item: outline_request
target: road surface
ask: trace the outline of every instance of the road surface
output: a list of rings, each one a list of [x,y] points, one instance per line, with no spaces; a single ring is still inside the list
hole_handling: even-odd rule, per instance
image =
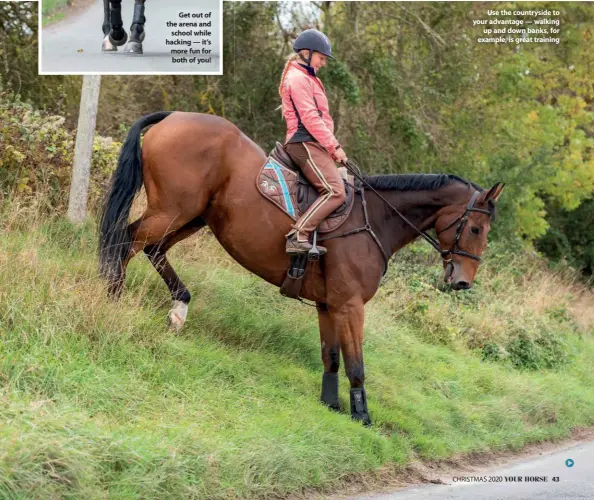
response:
[[[433,499],[444,500],[448,499],[479,500],[521,500],[594,499],[594,441],[589,441],[546,455],[521,461],[514,464],[478,473],[466,473],[453,477],[444,477],[440,479],[447,484],[417,486],[386,493],[369,494],[352,497],[341,497],[347,500],[410,500]],[[496,481],[503,477],[503,482],[482,482],[480,478]],[[538,482],[526,482],[526,478],[540,478]],[[468,478],[479,478],[477,482]],[[553,478],[559,478],[557,483]],[[523,479],[519,483],[518,478]],[[462,480],[457,478],[467,478]]]
[[[40,68],[42,73],[78,74],[87,72],[112,74],[147,73],[177,73],[181,72],[208,73],[221,72],[220,20],[222,16],[219,0],[199,0],[147,1],[145,9],[146,22],[145,26],[146,38],[143,44],[144,55],[130,55],[122,52],[122,46],[116,53],[101,53],[102,42],[103,4],[102,0],[95,0],[91,6],[68,17],[64,20],[43,28],[41,38],[41,56]],[[209,38],[213,44],[209,46],[211,63],[172,63],[171,49],[189,49],[188,45],[167,45],[165,40],[180,39],[199,40],[203,37],[184,37],[171,35],[176,28],[168,27],[166,22],[200,22],[200,19],[183,19],[178,16],[180,12],[195,14],[212,12],[212,22],[210,28],[191,28],[192,33],[197,30],[209,30],[213,33]],[[122,16],[125,28],[128,33],[132,18],[134,5],[133,0],[122,0]],[[191,48],[202,50],[202,45],[194,44]],[[187,33],[189,29],[179,28]],[[188,61],[194,56],[187,56]],[[208,58],[200,54],[201,58]]]

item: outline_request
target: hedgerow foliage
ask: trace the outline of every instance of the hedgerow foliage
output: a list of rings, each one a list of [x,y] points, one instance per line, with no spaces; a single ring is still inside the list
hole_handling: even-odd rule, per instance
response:
[[[0,195],[2,199],[15,196],[26,199],[44,193],[47,209],[52,211],[64,209],[68,199],[68,192],[73,160],[75,135],[64,127],[64,117],[52,115],[35,110],[29,104],[23,103],[17,95],[4,91],[0,88],[0,174]],[[118,157],[121,144],[108,138],[95,137],[91,181],[89,194],[92,205],[104,191]]]

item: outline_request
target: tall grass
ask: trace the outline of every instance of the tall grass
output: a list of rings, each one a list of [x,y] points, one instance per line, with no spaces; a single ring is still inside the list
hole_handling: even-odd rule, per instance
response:
[[[593,309],[593,294],[576,286],[569,277],[549,273],[537,260],[498,261],[495,254],[485,263],[473,292],[454,294],[437,289],[438,269],[420,246],[396,259],[377,297],[367,307],[365,351],[368,398],[374,426],[367,429],[351,421],[348,415],[330,412],[318,402],[322,370],[315,310],[279,296],[278,291],[235,265],[207,232],[172,249],[171,261],[193,294],[187,325],[178,336],[166,330],[165,321],[170,299],[165,286],[144,257],[137,257],[130,266],[125,294],[117,304],[106,299],[105,285],[97,275],[95,222],[75,228],[58,217],[37,216],[40,210],[13,202],[0,213],[0,398],[0,498],[247,498],[286,494],[307,487],[331,487],[348,474],[404,465],[415,459],[441,459],[463,452],[520,447],[529,442],[566,436],[573,427],[593,424],[594,404],[592,317],[582,307]],[[509,350],[519,331],[536,346],[541,327],[563,339],[567,361],[548,368],[516,365]],[[496,344],[501,354],[497,359],[485,357],[484,346]],[[341,375],[341,402],[348,405],[348,381]]]

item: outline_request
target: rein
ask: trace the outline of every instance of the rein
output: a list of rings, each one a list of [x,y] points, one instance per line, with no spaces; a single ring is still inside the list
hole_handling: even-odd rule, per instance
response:
[[[386,253],[379,239],[373,230],[368,217],[367,204],[364,194],[364,190],[362,186],[354,186],[355,192],[359,192],[361,195],[365,224],[363,227],[357,228],[342,234],[318,238],[317,241],[323,241],[343,237],[363,231],[369,232],[372,238],[381,251],[384,262],[384,269],[382,275],[385,275],[388,267],[389,257]]]
[[[439,241],[434,238],[425,231],[420,230],[395,207],[390,203],[376,190],[368,184],[361,175],[359,167],[351,161],[348,161],[343,164],[355,178],[373,192],[406,223],[435,248],[446,262],[450,262],[451,258],[446,258],[452,255],[458,255],[472,259],[479,262],[482,260],[479,256],[471,254],[458,248],[458,243],[471,211],[492,215],[490,211],[473,207],[475,202],[480,193],[478,190],[474,192],[466,207],[464,214],[460,215],[445,228],[436,234],[440,234],[451,227],[457,222],[460,221],[458,226],[454,243],[451,249],[447,250],[441,250]],[[379,239],[373,230],[369,221],[367,210],[367,204],[364,195],[364,190],[362,186],[359,189],[361,194],[365,223],[363,227],[355,229],[343,234],[318,239],[318,241],[322,241],[345,236],[363,231],[368,231],[373,239],[380,249],[384,260],[384,267],[383,276],[386,273],[389,259]]]

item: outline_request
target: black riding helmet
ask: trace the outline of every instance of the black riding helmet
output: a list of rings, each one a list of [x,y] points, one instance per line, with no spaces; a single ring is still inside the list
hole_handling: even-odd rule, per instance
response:
[[[315,29],[309,29],[302,32],[295,40],[293,46],[294,51],[298,53],[301,50],[306,49],[310,50],[309,58],[306,61],[302,56],[302,59],[306,62],[309,67],[314,50],[334,59],[331,53],[331,44],[327,36],[323,33]]]

